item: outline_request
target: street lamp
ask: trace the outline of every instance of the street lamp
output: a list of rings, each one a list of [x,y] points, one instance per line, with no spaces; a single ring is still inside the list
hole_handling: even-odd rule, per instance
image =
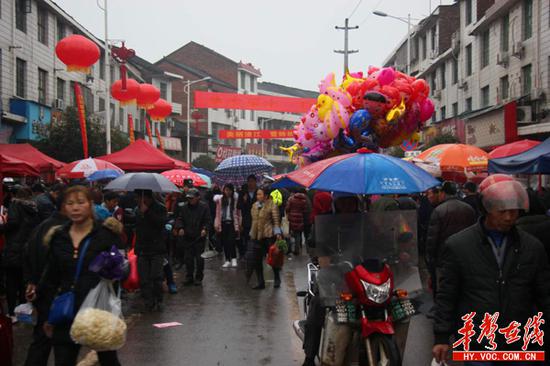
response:
[[[191,164],[191,158],[190,135],[190,88],[193,84],[212,79],[210,78],[212,77],[208,76],[201,79],[190,81],[192,80],[187,80],[186,84],[184,87],[184,91],[187,95],[187,162]]]
[[[411,43],[411,14],[409,13],[407,17],[408,18],[393,16],[381,11],[373,11],[373,14],[382,17],[387,17],[395,19],[403,22],[407,24],[408,25],[407,42],[407,74],[410,75],[410,65]]]

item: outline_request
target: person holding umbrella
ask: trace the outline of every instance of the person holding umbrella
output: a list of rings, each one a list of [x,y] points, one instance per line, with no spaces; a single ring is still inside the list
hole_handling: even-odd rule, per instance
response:
[[[136,214],[136,231],[135,252],[138,258],[138,270],[140,281],[141,293],[148,311],[163,311],[163,294],[162,290],[163,272],[163,264],[166,252],[166,247],[163,237],[163,232],[167,217],[166,210],[164,206],[154,199],[152,190],[135,190],[138,203]]]
[[[193,285],[198,286],[202,285],[204,266],[204,260],[201,256],[205,248],[205,242],[211,220],[208,206],[201,201],[200,192],[195,188],[191,188],[186,193],[187,203],[179,211],[176,221],[176,230],[179,240],[183,241],[184,257],[187,272],[184,286],[188,286]]]

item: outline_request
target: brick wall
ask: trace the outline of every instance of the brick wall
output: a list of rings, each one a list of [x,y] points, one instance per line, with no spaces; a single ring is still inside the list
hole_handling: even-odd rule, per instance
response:
[[[440,12],[438,25],[439,29],[439,54],[444,52],[451,47],[452,34],[458,30],[460,26],[460,7],[458,3],[453,4],[455,5],[450,6],[440,7]]]

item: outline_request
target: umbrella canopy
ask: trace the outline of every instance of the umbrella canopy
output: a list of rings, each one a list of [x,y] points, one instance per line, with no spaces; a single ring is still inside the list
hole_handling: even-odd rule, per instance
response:
[[[483,150],[475,146],[462,144],[441,144],[428,149],[420,154],[416,158],[423,161],[436,164],[442,172],[446,171],[463,172],[479,172],[487,170],[489,155]]]
[[[499,146],[489,153],[489,158],[494,159],[501,158],[519,154],[524,152],[538,145],[542,142],[538,141],[526,139]]]
[[[205,180],[201,178],[201,176],[189,170],[177,169],[166,171],[160,174],[165,177],[174,184],[179,187],[183,187],[185,180],[192,180],[194,186],[204,186],[207,184]]]
[[[489,162],[489,172],[492,173],[517,174],[550,174],[550,137],[540,144],[522,153],[508,157],[496,159],[491,159]]]
[[[211,178],[205,175],[198,173],[196,174],[203,179],[206,183],[203,187],[207,188],[211,188],[212,186]]]
[[[117,178],[109,183],[105,188],[106,190],[121,191],[148,190],[161,193],[179,192],[179,189],[175,185],[162,175],[155,173],[129,173]]]
[[[65,165],[65,166],[57,170],[57,175],[62,178],[74,179],[83,178],[87,178],[92,174],[98,171],[105,170],[114,170],[119,172],[122,174],[124,173],[120,168],[113,164],[109,162],[103,160],[92,158],[88,158],[86,159],[78,160]]]
[[[24,161],[2,154],[0,154],[0,175],[5,176],[39,176],[40,172],[32,165]]]
[[[319,161],[287,174],[285,179],[289,179],[300,185],[313,189],[359,194],[407,194],[426,191],[426,190],[439,184],[439,181],[423,170],[403,160],[389,156],[360,150],[356,153],[343,155]]]
[[[215,180],[222,182],[233,182],[240,183],[246,181],[246,178],[251,175],[259,176],[264,173],[270,173],[274,167],[272,164],[263,158],[255,155],[237,155],[223,160],[215,170]]]
[[[214,175],[214,173],[209,170],[203,168],[193,167],[192,166],[191,171],[196,173],[199,174],[204,175],[210,178],[212,178]]]
[[[123,172],[118,170],[107,169],[105,170],[99,170],[93,173],[87,177],[88,181],[92,182],[109,179],[114,179],[119,177],[123,175],[124,174]]]

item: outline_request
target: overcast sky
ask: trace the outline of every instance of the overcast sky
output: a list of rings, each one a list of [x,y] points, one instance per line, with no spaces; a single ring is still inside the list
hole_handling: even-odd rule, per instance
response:
[[[135,49],[138,55],[153,63],[191,40],[202,44],[236,61],[250,62],[261,70],[263,80],[301,88],[317,90],[317,83],[329,72],[343,73],[343,55],[333,53],[333,49],[343,49],[344,32],[335,30],[334,25],[343,26],[345,18],[351,16],[350,25],[359,25],[360,29],[350,31],[350,49],[359,49],[359,53],[350,55],[350,67],[351,71],[366,70],[369,65],[379,65],[406,35],[407,25],[395,19],[378,17],[370,13],[375,9],[394,15],[406,17],[410,11],[412,18],[422,18],[429,14],[430,2],[433,10],[439,3],[448,4],[454,1],[422,0],[202,0],[108,0],[109,30],[109,39],[124,39],[128,47]],[[100,38],[104,37],[103,13],[96,4],[96,0],[54,0],[80,23]]]

